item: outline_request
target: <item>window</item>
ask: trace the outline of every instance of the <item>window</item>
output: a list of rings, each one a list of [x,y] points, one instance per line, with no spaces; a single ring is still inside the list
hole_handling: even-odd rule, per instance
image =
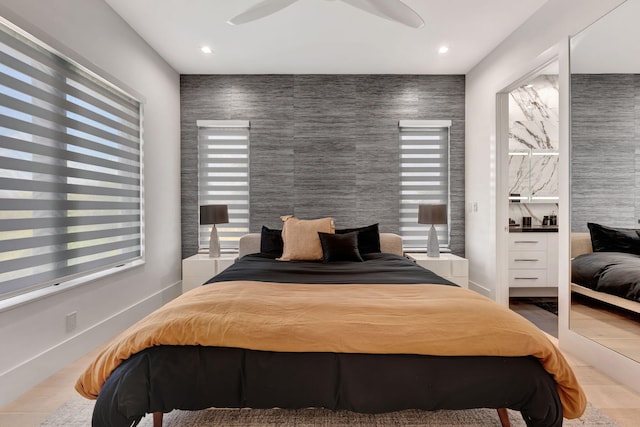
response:
[[[237,251],[240,237],[249,232],[249,157],[250,125],[249,121],[231,120],[198,120],[198,171],[199,205],[228,205],[229,224],[217,224],[221,251]],[[211,225],[199,225],[199,247],[203,249],[208,248],[211,229]]]
[[[0,216],[0,299],[108,269],[143,257],[141,193],[141,103],[82,67],[61,56],[20,30],[0,21]]]
[[[418,204],[445,204],[449,207],[449,131],[452,121],[433,120],[420,121],[404,120],[399,122],[400,160],[400,232],[405,248],[426,248],[430,225],[418,224]],[[440,247],[445,249],[449,247],[449,224],[436,225]]]

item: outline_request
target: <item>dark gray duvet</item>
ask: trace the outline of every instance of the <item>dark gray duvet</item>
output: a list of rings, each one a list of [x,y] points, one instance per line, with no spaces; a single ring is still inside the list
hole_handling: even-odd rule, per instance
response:
[[[627,299],[640,302],[640,256],[632,254],[619,252],[593,252],[575,257],[572,261],[572,282],[590,289],[618,296]]]

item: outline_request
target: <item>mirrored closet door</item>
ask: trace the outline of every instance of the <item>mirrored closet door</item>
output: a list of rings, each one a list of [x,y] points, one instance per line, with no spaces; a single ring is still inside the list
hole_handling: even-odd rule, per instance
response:
[[[570,48],[571,88],[571,173],[570,177],[571,205],[571,301],[569,325],[571,330],[635,360],[640,361],[640,221],[640,28],[636,19],[640,16],[640,0],[628,0],[573,38]]]

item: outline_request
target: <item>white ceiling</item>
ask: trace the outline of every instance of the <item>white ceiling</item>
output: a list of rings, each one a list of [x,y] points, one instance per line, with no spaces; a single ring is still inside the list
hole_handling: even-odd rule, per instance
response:
[[[571,72],[576,73],[629,73],[636,74],[640,73],[640,26],[637,22],[640,18],[640,0],[628,0],[571,39]]]
[[[426,26],[416,30],[354,8],[340,1],[302,0],[266,18],[238,26],[231,26],[225,22],[255,4],[260,0],[104,0],[124,19],[180,74],[444,74],[465,74],[540,7],[547,0],[403,0],[422,17]],[[210,45],[214,52],[208,56],[199,50],[202,45]],[[438,47],[446,44],[450,49],[446,55],[438,54]]]

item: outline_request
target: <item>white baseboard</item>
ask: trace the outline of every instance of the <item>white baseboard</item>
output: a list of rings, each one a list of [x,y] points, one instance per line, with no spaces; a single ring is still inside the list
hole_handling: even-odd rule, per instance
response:
[[[470,280],[469,280],[468,284],[468,288],[480,294],[489,298],[494,299],[495,297],[493,292],[488,288]]]
[[[6,405],[50,376],[105,342],[129,326],[182,293],[182,285],[179,281],[122,310],[96,324],[57,344],[0,375],[0,407]]]

